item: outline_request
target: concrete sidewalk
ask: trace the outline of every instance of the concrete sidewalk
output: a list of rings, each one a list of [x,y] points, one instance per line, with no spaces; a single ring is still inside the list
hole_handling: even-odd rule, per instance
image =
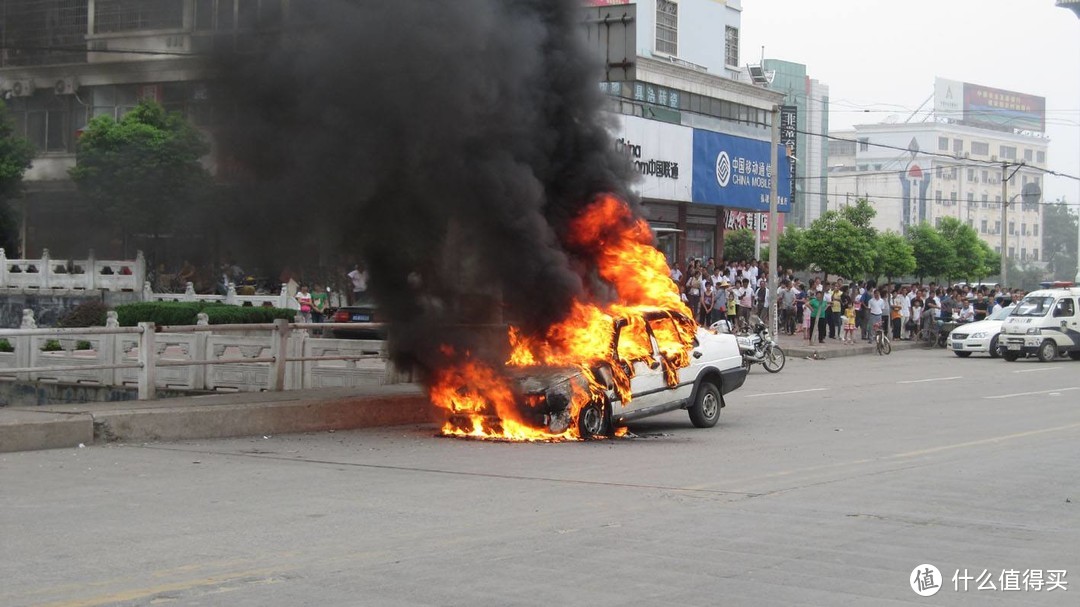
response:
[[[0,407],[0,452],[76,447],[111,442],[169,441],[292,433],[433,422],[437,417],[421,388],[414,385],[392,385],[363,388],[339,388],[300,391],[220,394],[155,400],[19,407]]]
[[[777,341],[788,357],[799,358],[811,358],[822,359],[860,355],[876,355],[875,345],[858,339],[858,332],[856,332],[856,340],[854,344],[843,343],[840,339],[831,339],[827,337],[823,343],[818,343],[816,333],[812,344],[797,334],[793,336],[781,334]],[[921,347],[922,343],[911,341],[891,340],[892,350],[895,351]]]

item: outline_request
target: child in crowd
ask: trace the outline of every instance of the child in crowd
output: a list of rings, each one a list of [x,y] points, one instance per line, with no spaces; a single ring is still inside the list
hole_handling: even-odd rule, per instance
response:
[[[850,306],[844,311],[843,330],[843,343],[854,344],[855,318],[855,310]]]

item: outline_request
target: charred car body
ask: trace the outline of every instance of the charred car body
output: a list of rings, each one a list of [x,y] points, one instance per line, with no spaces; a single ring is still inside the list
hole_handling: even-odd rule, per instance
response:
[[[564,433],[576,424],[577,437],[587,438],[612,434],[615,428],[631,421],[679,409],[686,409],[693,424],[704,429],[718,423],[725,395],[742,386],[747,373],[735,336],[715,333],[699,327],[679,313],[659,310],[638,317],[614,319],[610,334],[610,356],[587,365],[560,367],[527,366],[511,368],[521,421],[554,434]],[[657,335],[669,336],[681,330],[692,332],[686,352],[665,352],[661,344],[670,343],[670,339],[658,339]],[[467,429],[469,421],[451,419],[450,423]]]

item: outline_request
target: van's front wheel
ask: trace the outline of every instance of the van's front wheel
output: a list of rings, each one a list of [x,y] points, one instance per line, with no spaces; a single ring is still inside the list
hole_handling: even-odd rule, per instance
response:
[[[1042,362],[1050,362],[1056,357],[1057,351],[1057,347],[1054,341],[1046,338],[1040,345],[1037,352],[1038,359]]]

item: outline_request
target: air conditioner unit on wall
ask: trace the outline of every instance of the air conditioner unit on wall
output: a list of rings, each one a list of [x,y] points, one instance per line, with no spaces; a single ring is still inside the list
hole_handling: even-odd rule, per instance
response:
[[[31,96],[34,92],[35,88],[33,79],[24,79],[22,80],[16,80],[4,81],[2,86],[5,96],[18,97],[22,97]]]
[[[57,95],[71,95],[76,93],[78,89],[78,80],[74,77],[69,77],[65,78],[57,79],[54,84],[54,93]]]

